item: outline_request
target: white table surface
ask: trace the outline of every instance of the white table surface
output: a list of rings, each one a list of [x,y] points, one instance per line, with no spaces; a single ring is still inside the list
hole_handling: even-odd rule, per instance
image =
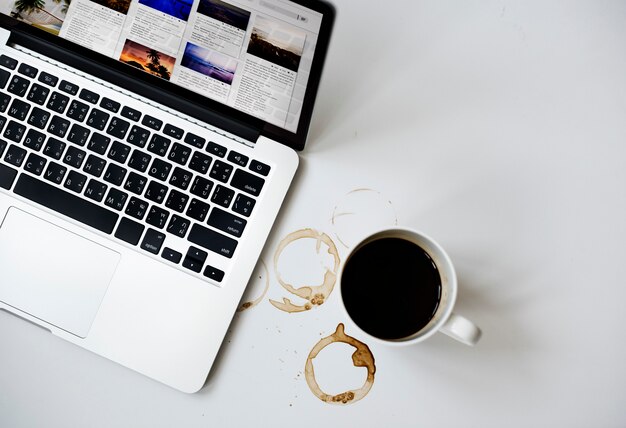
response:
[[[626,261],[626,1],[506,1],[336,0],[338,18],[309,139],[298,175],[262,257],[269,268],[269,292],[258,305],[236,316],[218,361],[203,390],[193,395],[182,394],[66,342],[0,311],[0,427],[184,427],[269,426],[327,427],[331,426],[626,427]],[[460,288],[456,310],[483,327],[483,340],[473,349],[439,334],[419,345],[400,349],[368,343],[376,359],[377,371],[372,391],[359,402],[344,406],[325,404],[311,393],[302,373],[309,350],[344,321],[347,334],[363,339],[344,317],[336,290],[324,305],[307,312],[290,314],[277,309],[267,300],[286,298],[302,303],[279,286],[272,261],[277,244],[287,233],[311,227],[334,238],[342,258],[348,250],[338,242],[380,224],[392,223],[397,216],[398,224],[421,229],[436,238],[449,252],[458,270]],[[351,366],[352,347],[338,343],[325,349],[314,362],[321,387],[334,394],[363,384],[365,370]],[[319,258],[303,240],[285,255],[302,264],[289,275],[318,284]],[[352,215],[331,220],[334,210]],[[252,284],[251,294],[259,292],[261,284]]]

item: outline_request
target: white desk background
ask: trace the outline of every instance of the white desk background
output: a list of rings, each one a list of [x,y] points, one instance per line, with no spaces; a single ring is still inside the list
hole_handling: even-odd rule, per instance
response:
[[[215,427],[238,426],[296,427],[368,426],[455,427],[626,427],[626,45],[626,1],[496,1],[336,0],[338,19],[309,139],[298,175],[262,257],[269,269],[269,292],[258,305],[237,315],[220,357],[203,390],[195,395],[184,395],[65,342],[4,312],[0,313],[0,427]],[[346,406],[325,404],[311,393],[303,376],[306,357],[315,344],[344,321],[348,335],[360,337],[343,316],[336,289],[323,306],[304,313],[284,313],[269,303],[269,298],[303,303],[278,285],[272,259],[279,240],[300,228],[313,228],[333,237],[343,258],[347,249],[338,242],[383,222],[391,223],[397,214],[398,224],[421,229],[440,241],[455,262],[461,283],[457,310],[481,325],[485,336],[474,349],[440,335],[412,348],[392,349],[369,342],[378,367],[373,388],[363,400]],[[325,349],[314,362],[318,381],[325,391],[335,393],[362,386],[366,369],[352,367],[350,345],[335,344]],[[284,268],[284,276],[319,285],[320,258],[301,240],[284,254],[308,267],[303,270]],[[249,291],[260,295],[263,283],[258,278]],[[349,194],[360,187],[373,190]]]

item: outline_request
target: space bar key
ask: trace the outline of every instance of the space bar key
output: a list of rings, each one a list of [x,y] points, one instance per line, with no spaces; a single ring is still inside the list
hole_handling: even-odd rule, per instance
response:
[[[110,235],[118,219],[118,214],[101,207],[58,188],[24,174],[21,174],[14,188],[15,193],[25,198],[42,205],[50,209]]]

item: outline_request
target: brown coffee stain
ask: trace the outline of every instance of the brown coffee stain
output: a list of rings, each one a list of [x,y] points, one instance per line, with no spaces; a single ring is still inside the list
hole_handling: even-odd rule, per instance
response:
[[[264,276],[265,280],[265,284],[264,289],[260,296],[255,299],[241,303],[236,312],[241,312],[245,310],[249,309],[259,304],[265,296],[269,288],[270,283],[269,280],[269,271],[265,262],[261,259],[259,259],[259,263],[265,273],[263,275],[259,275],[259,280]]]
[[[288,313],[293,313],[302,312],[310,310],[314,307],[323,305],[333,290],[336,282],[340,261],[337,248],[332,239],[327,234],[308,228],[295,231],[289,234],[279,243],[274,255],[274,270],[278,281],[281,286],[290,293],[299,297],[308,302],[302,305],[293,304],[289,298],[283,298],[282,302],[276,301],[270,299],[270,303],[277,308]],[[328,248],[327,252],[333,257],[334,263],[333,270],[326,268],[322,284],[317,286],[309,285],[300,286],[298,289],[292,284],[286,282],[282,277],[278,268],[278,263],[285,248],[294,242],[303,239],[316,239],[316,252],[320,255],[321,243],[325,244]]]
[[[358,211],[359,207],[357,202],[351,203],[350,198],[364,198],[371,197],[372,201],[367,201],[369,206],[359,208],[373,208],[373,206],[380,206],[381,201],[384,205],[383,208],[388,211],[385,213],[378,213],[378,215],[383,214],[387,218],[379,225],[386,226],[398,224],[398,218],[394,207],[391,201],[383,196],[381,192],[370,188],[357,188],[345,194],[342,201],[338,203],[334,207],[331,219],[331,224],[335,230],[334,235],[338,242],[340,242],[344,247],[349,248],[355,243],[342,236],[346,231],[341,232],[337,231],[338,225],[337,220],[346,216],[355,216],[361,214],[365,214]],[[370,230],[377,228],[373,226],[367,226]]]
[[[340,323],[334,333],[329,336],[322,339],[315,345],[309,354],[305,367],[305,378],[309,387],[315,396],[326,403],[343,405],[353,403],[362,399],[368,394],[373,385],[376,369],[374,356],[368,346],[354,338],[346,335],[344,331],[344,324]],[[364,385],[360,389],[347,391],[336,395],[330,395],[323,392],[316,381],[313,364],[313,361],[321,351],[329,345],[338,342],[345,343],[357,349],[352,355],[352,359],[354,367],[366,367],[368,372]]]

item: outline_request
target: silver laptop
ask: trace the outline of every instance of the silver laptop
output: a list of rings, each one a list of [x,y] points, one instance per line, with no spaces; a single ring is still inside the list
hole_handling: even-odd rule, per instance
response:
[[[186,393],[198,391],[205,381],[297,167],[298,153],[304,146],[334,18],[332,6],[318,0],[76,0],[31,2],[0,0],[0,308],[47,329],[55,335]]]

